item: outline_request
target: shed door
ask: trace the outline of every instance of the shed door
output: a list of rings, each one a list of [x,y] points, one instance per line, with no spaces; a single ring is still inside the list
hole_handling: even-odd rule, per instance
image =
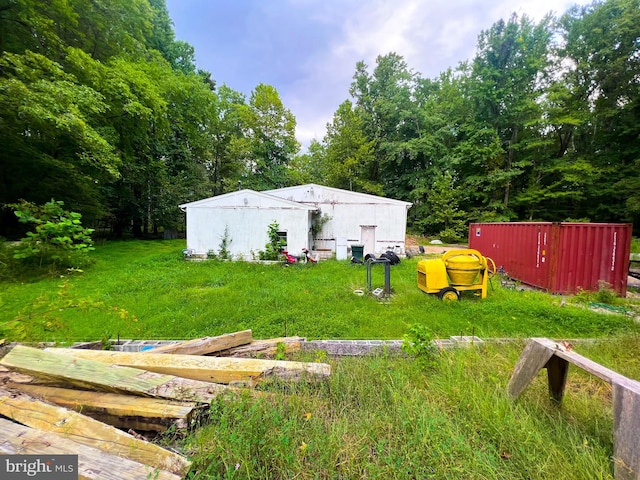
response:
[[[361,242],[364,247],[364,253],[365,255],[369,253],[374,254],[375,252],[375,247],[376,243],[375,238],[375,233],[376,225],[360,225],[361,229]]]

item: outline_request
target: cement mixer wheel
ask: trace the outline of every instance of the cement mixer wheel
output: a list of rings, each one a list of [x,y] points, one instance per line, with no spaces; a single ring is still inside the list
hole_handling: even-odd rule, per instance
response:
[[[443,301],[459,301],[460,297],[460,292],[456,289],[452,287],[445,287],[438,292],[438,298]]]

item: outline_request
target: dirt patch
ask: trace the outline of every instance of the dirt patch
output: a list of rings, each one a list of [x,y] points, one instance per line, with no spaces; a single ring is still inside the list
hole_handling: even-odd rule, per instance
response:
[[[407,235],[405,241],[405,247],[410,253],[415,254],[422,253],[420,250],[420,246],[422,246],[425,254],[442,254],[453,249],[464,249],[469,248],[465,245],[453,245],[431,244],[429,239],[423,237],[412,235]]]

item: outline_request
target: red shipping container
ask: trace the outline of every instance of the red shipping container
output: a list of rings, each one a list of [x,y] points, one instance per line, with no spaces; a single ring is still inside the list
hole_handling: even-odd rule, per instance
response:
[[[605,282],[620,296],[626,296],[632,228],[632,224],[594,223],[506,222],[502,223],[472,223],[469,227],[469,247],[494,260],[498,268],[502,268],[509,277],[553,293],[573,294],[583,290],[598,291],[601,282]]]

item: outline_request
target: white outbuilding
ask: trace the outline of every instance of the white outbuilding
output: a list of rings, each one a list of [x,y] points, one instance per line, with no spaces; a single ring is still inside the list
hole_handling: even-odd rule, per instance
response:
[[[265,193],[305,205],[316,207],[318,211],[315,217],[315,221],[319,220],[323,227],[311,244],[315,249],[335,252],[339,257],[341,246],[363,245],[365,254],[369,253],[378,254],[390,250],[404,254],[407,217],[407,213],[412,204],[408,202],[367,194],[312,184],[296,186],[266,191]]]
[[[186,212],[187,248],[196,255],[206,255],[212,252],[218,254],[226,237],[228,252],[235,258],[251,259],[258,258],[258,252],[265,249],[265,245],[269,242],[268,228],[271,223],[279,224],[279,234],[287,243],[287,248],[294,252],[298,252],[304,247],[308,247],[308,238],[312,220],[312,215],[317,209],[311,206],[286,200],[275,196],[246,189],[180,205],[181,209]]]
[[[187,248],[199,256],[212,252],[219,253],[223,239],[227,239],[229,252],[234,258],[255,259],[268,242],[268,226],[274,222],[278,224],[279,235],[286,240],[288,252],[298,256],[304,247],[325,256],[335,253],[337,259],[346,259],[351,246],[357,245],[367,253],[378,254],[390,249],[404,254],[407,213],[412,203],[312,184],[260,192],[247,189],[180,205],[187,218]]]

